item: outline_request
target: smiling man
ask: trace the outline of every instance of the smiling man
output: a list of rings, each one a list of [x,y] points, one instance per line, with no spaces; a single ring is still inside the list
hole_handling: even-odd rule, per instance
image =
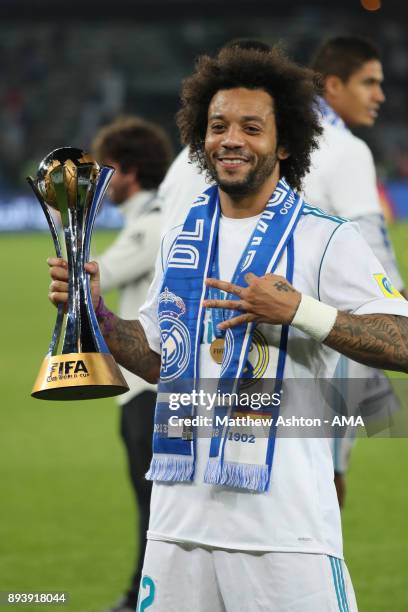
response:
[[[279,178],[279,161],[288,158],[288,153],[283,145],[278,145],[273,106],[268,92],[260,91],[254,97],[254,92],[245,88],[235,88],[230,90],[221,90],[212,98],[208,111],[208,123],[205,148],[208,170],[213,180],[217,182],[221,189],[229,194],[231,199],[225,201],[225,213],[226,217],[237,216],[246,217],[248,208],[255,214],[260,214],[265,206],[265,202]],[[238,117],[237,121],[230,125],[229,117]],[[228,116],[224,113],[228,108]]]
[[[333,466],[328,440],[324,437],[284,437],[271,425],[255,425],[249,435],[233,425],[243,407],[215,405],[214,416],[227,412],[233,423],[215,428],[206,436],[196,428],[170,426],[169,389],[193,392],[205,379],[221,389],[246,376],[250,383],[333,376],[338,356],[335,350],[375,366],[408,371],[408,304],[400,297],[387,301],[375,280],[380,265],[353,225],[306,205],[294,189],[299,189],[321,130],[314,108],[315,89],[312,71],[294,65],[279,49],[265,52],[230,47],[213,58],[201,56],[194,74],[184,82],[178,122],[184,144],[189,145],[190,155],[217,183],[196,199],[183,226],[172,231],[164,238],[150,292],[137,321],[126,321],[107,311],[99,294],[99,277],[96,263],[85,264],[92,281],[92,295],[100,325],[112,353],[121,364],[150,381],[159,380],[152,462],[147,476],[154,483],[146,554],[137,609],[164,612],[234,612],[238,610],[273,612],[356,611],[353,589],[343,558],[339,509],[333,479]],[[67,301],[67,270],[61,259],[49,259],[52,280],[49,297],[54,304]],[[282,402],[280,409],[306,415],[316,407],[295,385],[289,402]],[[178,410],[179,418],[213,414],[192,401]],[[261,416],[273,414],[272,403]]]

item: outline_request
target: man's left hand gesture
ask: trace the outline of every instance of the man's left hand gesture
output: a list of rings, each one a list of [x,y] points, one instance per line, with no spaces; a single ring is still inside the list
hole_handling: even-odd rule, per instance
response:
[[[207,299],[202,304],[207,308],[220,308],[224,310],[236,310],[243,311],[243,314],[234,317],[219,324],[219,329],[225,329],[249,322],[260,322],[274,324],[290,324],[300,303],[301,295],[284,277],[273,274],[267,274],[259,278],[254,273],[249,273],[244,277],[249,286],[243,287],[227,282],[211,278],[206,279],[207,286],[216,288],[238,297],[238,300],[221,300]]]

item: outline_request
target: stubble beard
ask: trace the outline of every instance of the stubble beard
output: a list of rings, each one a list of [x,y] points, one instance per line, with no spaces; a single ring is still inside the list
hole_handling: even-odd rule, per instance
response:
[[[206,153],[206,168],[207,174],[212,181],[216,182],[222,191],[229,195],[232,199],[237,201],[257,192],[263,185],[273,172],[278,161],[276,153],[270,155],[266,155],[258,158],[258,162],[256,166],[250,170],[244,178],[240,181],[228,181],[220,178],[214,165]]]

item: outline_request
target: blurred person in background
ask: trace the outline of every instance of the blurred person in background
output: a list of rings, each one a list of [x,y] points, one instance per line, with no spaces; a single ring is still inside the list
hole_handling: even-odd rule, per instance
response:
[[[364,236],[399,291],[403,290],[403,284],[388,235],[379,197],[373,156],[366,143],[351,132],[350,128],[373,127],[385,98],[382,87],[383,73],[379,52],[371,41],[356,36],[339,36],[328,40],[317,51],[311,66],[322,78],[323,94],[318,103],[324,131],[319,140],[319,148],[313,153],[311,170],[305,178],[303,189],[306,200],[312,201],[326,212],[357,221]]]
[[[160,211],[157,201],[157,189],[171,161],[171,145],[167,136],[159,126],[136,117],[126,117],[118,119],[100,130],[95,139],[92,147],[97,161],[116,169],[108,188],[109,199],[119,208],[124,220],[124,225],[113,244],[97,259],[102,275],[101,290],[105,292],[114,289],[119,289],[119,315],[126,319],[136,318],[140,305],[144,302],[151,280],[156,256],[160,243]],[[151,482],[145,479],[152,453],[153,416],[156,399],[156,388],[127,370],[122,370],[130,389],[118,398],[121,410],[120,429],[126,449],[130,477],[138,508],[138,539],[139,545],[135,570],[128,590],[122,599],[112,610],[117,611],[135,610],[146,543],[146,531],[148,526],[151,489]]]
[[[379,51],[371,41],[357,36],[339,36],[327,40],[317,51],[311,66],[322,78],[323,94],[317,102],[322,119],[323,133],[319,138],[319,148],[314,151],[311,158],[311,169],[305,178],[303,186],[305,200],[314,204],[330,214],[341,216],[357,222],[364,237],[379,260],[396,289],[404,294],[403,283],[389,238],[380,202],[373,156],[366,143],[351,132],[349,128],[370,127],[374,125],[385,98],[382,87],[383,72]],[[399,408],[399,403],[386,376],[380,371],[362,365],[342,357],[336,374],[340,378],[361,379],[363,386],[359,409],[371,415],[383,409],[385,416]],[[335,479],[340,505],[344,504],[345,492],[345,474],[353,441],[353,437],[333,438],[333,453],[335,468]],[[385,284],[382,289],[386,297],[393,297]]]

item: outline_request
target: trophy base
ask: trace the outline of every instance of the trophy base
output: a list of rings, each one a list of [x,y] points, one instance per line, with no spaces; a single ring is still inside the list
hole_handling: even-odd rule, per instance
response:
[[[129,390],[128,386],[119,368],[111,354],[107,353],[71,353],[45,357],[42,364],[31,394],[33,398],[49,400],[74,400],[95,399],[114,396],[124,393]]]

